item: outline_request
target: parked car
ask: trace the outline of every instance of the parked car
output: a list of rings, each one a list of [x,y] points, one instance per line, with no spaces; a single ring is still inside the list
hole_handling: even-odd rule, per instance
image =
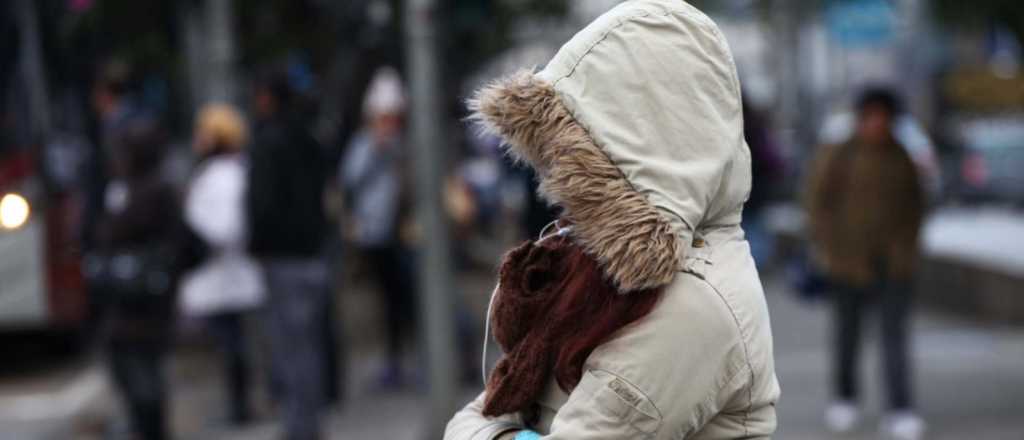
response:
[[[77,203],[73,192],[54,191],[47,185],[40,166],[27,151],[0,147],[0,281],[0,331],[13,330],[39,330],[69,332],[73,333],[86,325],[88,302],[80,272],[80,258],[77,252]]]
[[[955,125],[954,139],[959,147],[953,168],[958,172],[951,183],[953,196],[966,202],[1007,202],[1017,204],[1024,204],[1024,116],[1003,116],[1005,117],[965,119]]]

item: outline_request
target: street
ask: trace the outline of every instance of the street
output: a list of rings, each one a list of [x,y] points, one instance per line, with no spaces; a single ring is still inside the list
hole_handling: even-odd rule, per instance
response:
[[[1022,398],[1015,392],[1024,388],[1024,329],[990,326],[923,310],[914,322],[916,383],[921,412],[929,424],[928,439],[953,439],[1018,440],[1024,433],[1024,418],[1018,417]],[[103,416],[113,408],[112,395],[97,356],[86,356],[65,366],[42,365],[32,373],[4,371],[0,386],[0,440],[39,440],[100,437],[95,432]],[[778,276],[767,280],[767,294],[772,315],[778,375],[784,392],[779,407],[779,439],[808,440],[829,438],[820,419],[828,397],[827,303],[809,304],[798,301]],[[364,340],[354,344],[348,382],[348,398],[342,407],[330,410],[326,429],[334,439],[360,438],[421,440],[428,437],[421,431],[424,405],[419,391],[378,393],[370,384],[380,362],[372,344]],[[218,369],[211,354],[202,350],[181,349],[171,367],[174,408],[173,417],[177,439],[271,439],[277,436],[277,425],[269,417],[243,430],[223,429]],[[874,439],[880,410],[881,388],[877,347],[870,340],[865,348],[863,377],[866,396],[865,421],[858,433],[842,439]],[[374,309],[372,292],[361,288],[342,293],[342,313],[348,321],[344,326],[349,337],[375,328],[374,315],[357,311]],[[484,297],[490,289],[488,275],[483,273],[461,278],[465,290]],[[482,315],[483,297],[472,306]],[[48,361],[69,364],[66,358],[56,357]],[[477,390],[466,386],[465,400]],[[264,402],[260,414],[271,413]]]
[[[915,388],[921,414],[929,424],[927,439],[962,439],[967,438],[1001,440],[1020,439],[1024,433],[1024,420],[1018,416],[1022,398],[1011,390],[1024,389],[1024,375],[1019,367],[1024,363],[1024,329],[992,327],[927,311],[921,311],[915,318],[913,334],[914,340]],[[768,296],[776,345],[776,366],[783,392],[779,408],[779,428],[777,438],[803,440],[830,438],[822,423],[823,408],[828,402],[829,364],[830,356],[825,346],[829,337],[827,304],[801,304],[778,283],[770,283]],[[862,389],[866,394],[865,422],[856,435],[837,438],[852,439],[875,439],[878,419],[882,409],[882,387],[878,345],[869,337],[862,362]],[[872,321],[865,328],[870,332],[878,330]]]

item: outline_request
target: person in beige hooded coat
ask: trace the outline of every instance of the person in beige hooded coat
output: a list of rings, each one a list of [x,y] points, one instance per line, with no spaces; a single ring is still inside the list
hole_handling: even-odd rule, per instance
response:
[[[533,430],[546,439],[766,439],[776,428],[775,404],[780,392],[774,369],[770,322],[761,284],[740,225],[743,205],[750,191],[751,156],[744,140],[740,88],[734,63],[722,33],[709,18],[682,0],[628,0],[617,6],[573,37],[540,73],[519,72],[480,90],[470,104],[477,120],[504,139],[514,155],[537,170],[544,198],[563,209],[562,218],[573,226],[572,238],[594,258],[622,294],[656,288],[664,295],[649,315],[620,331],[587,358],[580,383],[568,394],[552,380],[539,403],[539,421],[527,427],[516,413],[490,419],[482,415],[484,393],[457,413],[447,426],[445,440],[512,439],[519,430]]]

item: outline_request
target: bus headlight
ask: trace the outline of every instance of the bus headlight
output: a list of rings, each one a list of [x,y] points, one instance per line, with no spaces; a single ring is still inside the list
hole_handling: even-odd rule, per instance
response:
[[[11,230],[19,228],[25,224],[30,214],[30,206],[27,200],[21,195],[14,193],[7,193],[0,200],[0,228]]]

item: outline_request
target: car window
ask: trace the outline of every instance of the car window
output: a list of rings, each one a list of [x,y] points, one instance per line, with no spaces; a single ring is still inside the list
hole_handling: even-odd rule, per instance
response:
[[[981,151],[991,151],[1011,149],[1020,149],[1024,148],[1024,123],[1018,124],[1010,124],[995,122],[978,122],[967,126],[963,131],[965,146],[971,149]]]

